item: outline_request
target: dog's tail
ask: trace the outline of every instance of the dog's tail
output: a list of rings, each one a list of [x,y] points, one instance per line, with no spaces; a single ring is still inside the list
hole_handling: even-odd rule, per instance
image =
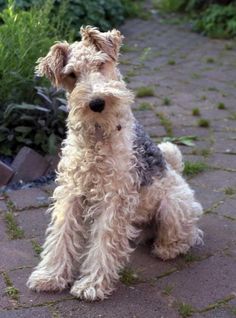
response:
[[[177,146],[170,142],[164,142],[158,145],[158,146],[161,150],[168,164],[175,170],[179,173],[181,174],[184,168],[184,165],[181,152]]]

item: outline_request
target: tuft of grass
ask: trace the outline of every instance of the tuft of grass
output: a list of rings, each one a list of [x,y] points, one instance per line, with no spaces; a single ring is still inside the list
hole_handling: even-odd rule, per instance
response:
[[[137,274],[136,274],[132,268],[127,268],[129,267],[125,268],[121,271],[120,276],[120,281],[124,284],[128,286],[138,283],[140,281]]]
[[[189,252],[183,256],[184,260],[186,263],[190,263],[201,260],[201,259],[200,257]]]
[[[179,303],[178,306],[178,311],[180,315],[182,318],[191,317],[194,312],[194,310],[192,306],[188,304],[184,303]]]
[[[207,128],[211,125],[210,124],[209,120],[202,118],[200,119],[199,119],[197,123],[199,127]]]
[[[143,98],[142,97],[154,96],[155,94],[153,87],[147,86],[142,86],[144,87],[140,87],[137,89],[136,96],[137,97]]]
[[[211,150],[207,148],[202,149],[200,151],[200,155],[204,156],[202,157],[207,157],[211,154]]]
[[[224,48],[227,50],[232,50],[233,48],[233,44],[231,43],[226,43]]]
[[[203,162],[200,161],[196,162],[185,161],[184,169],[183,173],[185,176],[189,176],[192,177],[200,173],[205,171],[209,168],[208,165]]]
[[[206,60],[207,63],[215,63],[215,59],[211,57],[208,57]]]
[[[19,298],[19,290],[13,286],[8,286],[10,287],[7,287],[6,286],[5,291],[10,298],[14,300],[18,300]]]
[[[161,125],[164,127],[168,136],[172,136],[173,134],[173,130],[172,123],[169,118],[166,117],[163,113],[159,112],[158,113],[157,111],[156,116],[159,117]]]
[[[201,101],[203,101],[207,100],[207,97],[204,95],[203,94],[200,98]]]
[[[225,194],[228,195],[234,195],[236,192],[236,188],[230,187],[226,187],[224,190]]]
[[[131,77],[136,76],[137,75],[137,71],[133,69],[130,69],[132,70],[128,70],[126,73],[126,76]]]
[[[170,65],[176,65],[176,61],[174,60],[168,60],[167,64]]]
[[[199,108],[193,108],[192,111],[192,115],[195,116],[200,116],[200,112]]]
[[[167,97],[164,97],[162,103],[163,105],[167,106],[171,105],[171,99]]]
[[[31,240],[31,243],[34,251],[37,256],[39,256],[43,250],[43,249],[39,243],[35,240]]]
[[[142,63],[149,59],[151,54],[151,48],[149,47],[146,48],[145,47],[139,59]]]
[[[5,220],[7,227],[7,232],[11,240],[12,239],[20,239],[24,237],[24,231],[20,228],[18,226],[14,216],[13,211],[10,211],[5,214]]]
[[[221,110],[226,109],[226,107],[224,103],[223,102],[219,102],[221,103],[218,103],[217,108]]]
[[[121,47],[120,51],[122,52],[120,53],[126,53],[133,52],[138,50],[136,47],[127,45],[128,44],[123,44]]]
[[[13,285],[10,278],[6,272],[5,272],[3,273],[2,273],[4,281],[7,286],[5,289],[6,294],[12,299],[14,300],[18,300],[19,298],[19,290],[13,286]]]
[[[139,104],[138,110],[144,111],[147,110],[151,110],[152,109],[152,105],[150,103],[146,102],[143,102]]]
[[[232,113],[231,114],[228,118],[232,120],[236,120],[236,112]]]
[[[174,287],[171,285],[167,285],[163,290],[162,294],[167,295],[165,296],[170,296],[172,292]]]
[[[219,89],[215,87],[208,87],[208,91],[220,92],[219,91]]]

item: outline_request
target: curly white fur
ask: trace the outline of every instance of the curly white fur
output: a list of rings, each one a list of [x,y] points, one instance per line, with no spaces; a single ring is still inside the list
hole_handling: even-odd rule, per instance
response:
[[[157,229],[153,253],[165,260],[176,257],[179,253],[186,253],[191,246],[202,242],[202,232],[197,227],[197,222],[202,212],[201,205],[195,200],[193,192],[180,174],[183,167],[182,156],[177,147],[170,143],[166,143],[159,145],[168,164],[162,175],[153,175],[149,185],[142,185],[137,167],[138,157],[134,151],[135,135],[135,121],[130,106],[133,100],[133,95],[126,87],[116,67],[121,36],[118,31],[103,33],[94,28],[88,27],[82,30],[83,40],[70,46],[66,43],[56,44],[45,58],[40,58],[38,71],[47,76],[54,82],[67,88],[69,105],[68,128],[67,138],[63,143],[62,154],[58,169],[57,186],[53,196],[52,219],[48,229],[41,261],[28,280],[28,287],[37,291],[48,290],[61,290],[74,281],[71,292],[75,296],[88,300],[103,299],[109,295],[114,288],[114,283],[118,280],[120,271],[128,260],[132,249],[128,241],[138,239],[142,225],[151,221],[155,222]],[[97,96],[105,100],[105,108],[101,113],[93,112],[88,106],[90,101]],[[76,78],[69,75],[72,69]],[[142,163],[144,170],[146,164]]]

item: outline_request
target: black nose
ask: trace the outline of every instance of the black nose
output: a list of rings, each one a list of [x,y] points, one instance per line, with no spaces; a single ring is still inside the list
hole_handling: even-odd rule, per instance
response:
[[[103,111],[105,106],[105,102],[104,100],[100,98],[95,98],[97,99],[93,99],[89,104],[90,109],[95,112],[101,112]]]

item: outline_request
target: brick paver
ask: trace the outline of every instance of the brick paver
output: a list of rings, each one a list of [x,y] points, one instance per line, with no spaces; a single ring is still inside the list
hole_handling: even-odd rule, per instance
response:
[[[130,20],[121,28],[126,38],[120,66],[125,79],[131,89],[137,90],[141,86],[151,86],[156,96],[137,98],[134,107],[135,116],[141,121],[154,140],[159,141],[169,133],[176,137],[187,135],[193,135],[198,137],[194,147],[180,146],[186,160],[193,162],[202,161],[209,165],[209,169],[187,180],[196,191],[197,198],[202,202],[205,213],[199,224],[205,233],[205,245],[194,248],[185,256],[181,256],[174,260],[164,262],[150,255],[150,247],[140,246],[132,256],[130,266],[132,272],[137,275],[137,281],[128,285],[121,283],[111,297],[103,302],[87,303],[73,299],[67,290],[59,294],[49,293],[37,294],[28,290],[25,285],[28,276],[39,259],[32,240],[41,244],[44,239],[44,234],[49,218],[45,213],[54,185],[48,185],[38,189],[21,190],[7,193],[8,198],[0,200],[0,287],[1,291],[0,310],[0,318],[38,318],[97,317],[166,318],[191,317],[198,318],[233,318],[236,314],[236,273],[235,269],[236,251],[236,136],[235,106],[236,94],[235,54],[236,42],[230,40],[233,50],[227,50],[226,41],[214,40],[190,32],[187,26],[173,25],[161,20],[157,15],[153,15],[148,21]],[[7,208],[11,211],[19,228],[25,232],[21,239],[10,240],[7,231],[5,219]],[[13,300],[6,292],[5,274],[12,285],[19,290],[18,300]],[[203,128],[198,126],[199,117],[209,120],[209,128]],[[168,119],[171,131],[163,123],[160,118],[160,112]],[[192,116],[193,108],[200,108],[200,116]],[[218,109],[218,103],[223,103],[226,109]],[[150,103],[142,107],[143,102]],[[209,63],[209,56],[213,62]]]

